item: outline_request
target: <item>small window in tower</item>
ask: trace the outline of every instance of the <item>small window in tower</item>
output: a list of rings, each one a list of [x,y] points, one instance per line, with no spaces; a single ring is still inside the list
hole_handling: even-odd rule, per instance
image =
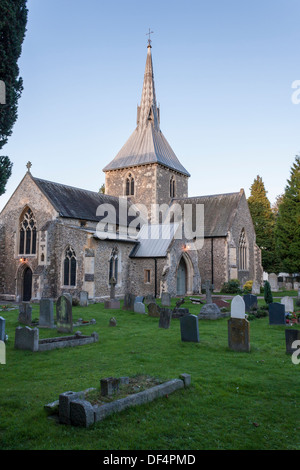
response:
[[[135,191],[134,184],[134,178],[132,174],[130,173],[129,173],[126,179],[125,186],[125,192],[126,196],[130,196],[134,195],[134,189]]]
[[[170,197],[173,198],[175,197],[175,179],[173,175],[170,180]]]

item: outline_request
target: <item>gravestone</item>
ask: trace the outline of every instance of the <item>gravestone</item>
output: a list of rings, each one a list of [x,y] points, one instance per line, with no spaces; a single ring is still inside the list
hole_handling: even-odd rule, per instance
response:
[[[295,281],[293,287],[294,290],[298,291],[300,286],[299,282]]]
[[[285,307],[285,312],[288,313],[288,312],[290,313],[294,312],[294,302],[292,297],[286,296],[281,299],[281,305],[282,303]]]
[[[113,318],[110,318],[109,322],[109,326],[112,327],[116,326],[117,325],[117,321],[116,321],[115,317],[111,317]]]
[[[147,304],[148,311],[148,315],[152,317],[159,317],[160,315],[160,307],[154,302]]]
[[[289,291],[293,289],[293,284],[291,282],[287,282],[285,286],[285,288],[288,292]]]
[[[250,352],[250,325],[248,321],[244,318],[231,317],[228,321],[228,345],[231,350],[242,352]]]
[[[159,328],[163,328],[167,329],[169,328],[172,315],[172,310],[167,308],[168,307],[164,307],[160,308],[160,315],[159,324]]]
[[[181,339],[184,342],[199,342],[199,334],[198,319],[196,315],[190,315],[192,314],[184,316],[180,319]]]
[[[184,316],[189,315],[190,313],[188,308],[174,308],[172,312],[172,318],[180,318]]]
[[[205,286],[201,286],[205,289],[206,293],[206,302],[207,304],[211,304],[212,302],[212,292],[214,288],[214,287],[209,280],[207,280],[204,285]]]
[[[161,297],[161,305],[165,307],[170,307],[171,303],[171,296],[170,294],[166,292],[162,292]]]
[[[243,299],[245,303],[245,311],[248,312],[254,308],[257,308],[257,296],[256,296],[252,294],[247,294],[243,296]]]
[[[141,302],[142,303],[144,301],[144,297],[142,296],[138,296],[135,298],[135,302]]]
[[[22,302],[19,306],[19,314],[18,321],[26,325],[31,325],[32,319],[32,307],[29,302]]]
[[[300,289],[298,290],[297,299],[300,300]]]
[[[238,295],[234,297],[231,303],[231,318],[245,319],[245,303],[242,297]]]
[[[298,329],[286,329],[285,331],[286,349],[286,353],[288,354],[292,354],[299,348],[299,344],[293,346],[294,341],[300,341],[300,330]]]
[[[268,277],[268,279],[271,289],[272,292],[277,292],[278,290],[278,276],[274,273],[270,273]]]
[[[119,309],[120,307],[120,301],[116,299],[115,298],[115,290],[116,280],[113,276],[110,280],[110,299],[104,301],[104,308],[107,309]]]
[[[46,298],[40,300],[40,306],[39,323],[39,327],[42,328],[53,328],[54,326],[54,304],[52,299],[46,299]]]
[[[127,293],[126,295],[125,293],[124,300],[123,309],[129,311],[134,311],[134,307],[135,297],[133,294],[129,293]]]
[[[81,307],[87,307],[88,305],[88,292],[86,291],[81,291],[80,294],[79,302]]]
[[[15,341],[14,345],[15,349],[27,350],[34,351],[32,352],[38,351],[39,347],[39,332],[38,328],[31,329],[31,328],[27,326],[25,327],[18,326],[15,331]]]
[[[146,295],[144,299],[144,302],[146,306],[150,304],[151,303],[155,303],[155,296],[150,294],[148,295]]]
[[[230,308],[230,304],[229,302],[224,300],[224,299],[216,297],[212,297],[212,302],[218,306],[220,308],[228,308],[228,309]]]
[[[110,377],[99,380],[101,381],[100,382],[100,386],[101,394],[103,396],[109,396],[115,393],[119,393],[120,378]]]
[[[134,305],[134,312],[137,313],[145,314],[146,313],[145,308],[145,307],[144,303],[140,302],[135,302]]]
[[[2,317],[0,317],[0,341],[1,341],[5,342],[6,338],[5,329],[5,319]]]
[[[270,303],[269,306],[269,324],[272,325],[286,325],[285,307],[283,304],[279,303]]]
[[[252,293],[254,295],[259,295],[260,293],[260,286],[259,282],[255,281],[253,281],[252,288],[251,294]]]
[[[69,293],[64,293],[63,291],[62,295],[64,295],[70,302],[72,306],[73,299],[72,295]]]
[[[56,305],[56,315],[57,331],[60,332],[72,332],[73,330],[72,307],[72,302],[71,304],[69,297],[68,299],[66,295],[61,295],[58,299]]]

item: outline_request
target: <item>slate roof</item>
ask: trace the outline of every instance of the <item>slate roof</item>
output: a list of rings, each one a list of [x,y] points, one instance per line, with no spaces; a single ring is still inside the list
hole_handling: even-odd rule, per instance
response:
[[[168,249],[178,228],[179,224],[171,224],[165,225],[161,225],[157,224],[147,225],[142,226],[137,238],[137,245],[133,249],[130,255],[131,258],[153,258],[166,257]]]
[[[173,199],[171,204],[176,203],[182,206],[185,204],[204,204],[204,238],[215,237],[226,237],[234,219],[240,201],[244,194],[244,192],[241,188],[240,192],[215,195],[210,195],[177,199]],[[193,211],[193,225],[195,222],[195,211]]]
[[[104,167],[103,172],[153,163],[157,163],[179,172],[187,176],[190,176],[189,172],[184,168],[177,157],[160,129],[160,114],[156,99],[151,51],[151,46],[148,44],[148,48],[141,101],[137,115],[137,127],[124,145],[112,161]]]
[[[104,204],[112,204],[116,211],[116,223],[119,223],[118,213],[119,203],[119,198],[112,196],[106,195],[91,191],[74,187],[37,178],[31,175],[32,179],[57,211],[61,217],[78,219],[82,220],[98,222],[103,217],[95,215],[99,205]]]

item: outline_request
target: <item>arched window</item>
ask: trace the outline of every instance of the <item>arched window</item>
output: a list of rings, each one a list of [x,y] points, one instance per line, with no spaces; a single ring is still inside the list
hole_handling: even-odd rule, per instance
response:
[[[71,246],[68,246],[65,252],[65,254],[63,266],[63,277],[64,281],[63,284],[66,286],[75,286],[76,284],[76,256],[75,252]]]
[[[125,193],[127,196],[134,195],[134,189],[135,191],[134,182],[134,178],[132,174],[130,173],[129,173],[126,178],[125,185]]]
[[[245,231],[246,230],[242,229],[239,240],[239,269],[242,270],[247,270],[248,265],[247,248],[247,241]]]
[[[170,197],[173,198],[175,197],[175,179],[173,175],[170,180]]]
[[[37,238],[36,221],[33,213],[29,207],[23,214],[20,220],[19,244],[19,254],[25,254],[27,255],[36,254],[36,244]]]
[[[114,277],[116,281],[117,284],[118,280],[118,249],[116,246],[112,251],[110,258],[109,265],[109,282]]]

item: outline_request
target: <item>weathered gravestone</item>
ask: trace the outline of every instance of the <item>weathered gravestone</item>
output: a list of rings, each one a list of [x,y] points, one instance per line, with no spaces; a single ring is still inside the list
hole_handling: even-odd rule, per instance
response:
[[[39,323],[39,327],[44,328],[53,328],[54,326],[54,304],[52,299],[46,299],[46,298],[40,300],[40,306]]]
[[[81,307],[87,307],[88,305],[88,292],[86,291],[81,291],[80,294],[79,302]]]
[[[142,296],[138,296],[135,298],[135,302],[141,302],[142,303],[144,301],[144,297]]]
[[[283,304],[279,303],[270,303],[269,306],[269,324],[272,325],[285,325],[286,323],[285,307]]]
[[[300,342],[300,330],[298,329],[286,329],[285,331],[286,349],[286,353],[289,354],[293,354],[298,348],[299,350]],[[297,343],[293,342],[297,341]]]
[[[252,288],[251,294],[252,293],[254,295],[259,295],[260,293],[260,286],[259,282],[255,281],[253,281]]]
[[[15,331],[15,341],[14,345],[15,349],[28,350],[34,352],[38,351],[39,347],[39,332],[38,328],[31,329],[31,328],[27,326],[25,327],[18,326]]]
[[[154,302],[147,304],[148,311],[148,315],[152,317],[159,317],[160,315],[160,307]]]
[[[181,340],[184,342],[199,342],[199,334],[198,317],[195,315],[190,314],[180,318]]]
[[[206,304],[202,307],[198,316],[199,319],[216,319],[221,317],[221,311],[219,307],[216,303],[213,303],[212,298],[213,285],[208,281],[207,280],[204,286],[204,287],[206,291]]]
[[[228,345],[231,350],[245,352],[250,352],[250,325],[248,321],[245,317],[245,302],[241,296],[237,296],[232,300],[231,307],[231,317],[228,321]]]
[[[126,295],[125,293],[124,300],[123,309],[129,311],[134,311],[134,307],[135,297],[133,294],[129,293],[127,293]]]
[[[134,305],[134,312],[137,313],[145,314],[146,312],[144,303],[140,302],[135,302]]]
[[[18,321],[26,325],[31,325],[32,319],[32,307],[29,302],[22,302],[19,306],[19,314]]]
[[[161,297],[161,305],[164,307],[170,307],[171,303],[171,296],[170,294],[166,292],[162,292]]]
[[[68,299],[66,295],[61,295],[58,299],[56,305],[56,315],[57,331],[60,332],[72,332],[73,330],[72,307],[72,302],[71,304],[69,297]]]
[[[256,296],[252,294],[247,294],[243,296],[243,299],[245,303],[245,311],[247,312],[251,312],[249,311],[257,307],[257,296]]]
[[[151,294],[147,295],[146,295],[144,299],[144,303],[147,307],[150,303],[155,303],[155,296]]]
[[[4,341],[3,342],[6,340],[5,327],[5,319],[2,317],[0,317],[0,341]]]
[[[268,277],[268,279],[271,289],[272,292],[277,292],[278,290],[278,276],[274,273],[270,273]]]
[[[285,307],[285,312],[288,313],[288,312],[290,313],[294,311],[294,302],[292,297],[286,296],[281,299],[281,305],[282,303]]]
[[[117,322],[115,317],[111,317],[109,321],[109,326],[112,327],[117,326]]]
[[[245,319],[245,303],[242,297],[238,295],[234,297],[231,303],[231,318],[234,318]]]
[[[286,290],[289,291],[293,289],[293,284],[290,282],[286,282],[285,287]]]
[[[295,281],[293,285],[293,289],[297,291],[298,291],[300,286],[299,282]]]
[[[169,309],[165,307],[161,307],[160,310],[159,328],[163,328],[167,329],[169,328],[172,315],[172,310]]]

